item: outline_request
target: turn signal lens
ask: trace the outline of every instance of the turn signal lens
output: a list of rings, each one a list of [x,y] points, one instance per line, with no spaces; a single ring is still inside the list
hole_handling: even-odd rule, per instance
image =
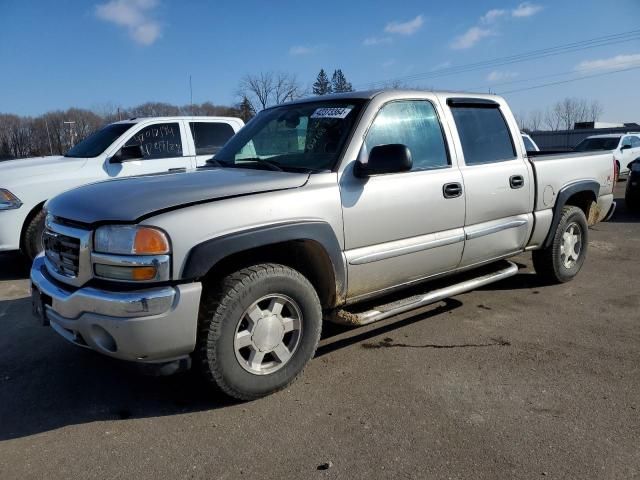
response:
[[[133,254],[164,254],[169,253],[170,249],[168,240],[165,234],[160,231],[159,230],[147,227],[138,227],[135,236],[133,250]]]
[[[124,281],[147,281],[156,279],[157,271],[156,267],[152,266],[132,267],[125,267],[99,264],[95,264],[95,272],[98,277]]]

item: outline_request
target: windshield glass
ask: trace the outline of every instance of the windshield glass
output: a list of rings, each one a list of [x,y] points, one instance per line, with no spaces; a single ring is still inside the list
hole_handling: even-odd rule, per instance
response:
[[[365,101],[357,99],[322,101],[298,104],[285,105],[266,110],[259,114],[221,149],[209,163],[230,166],[252,168],[264,168],[294,171],[319,171],[331,169],[336,164],[355,121]]]
[[[90,135],[72,148],[66,153],[66,157],[82,158],[95,157],[102,153],[120,136],[134,125],[134,123],[117,123],[108,125]]]
[[[601,138],[588,138],[584,140],[577,145],[574,150],[577,151],[589,151],[608,150],[612,150],[616,149],[620,139],[620,137],[605,137]]]

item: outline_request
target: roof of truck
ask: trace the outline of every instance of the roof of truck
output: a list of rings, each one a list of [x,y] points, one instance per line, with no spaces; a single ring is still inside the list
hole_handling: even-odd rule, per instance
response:
[[[174,121],[178,120],[197,121],[208,121],[231,122],[231,123],[242,122],[241,118],[226,116],[152,116],[144,117],[134,117],[122,120],[114,123],[137,123],[150,120],[159,121]]]
[[[317,96],[307,97],[286,103],[292,104],[301,103],[305,103],[322,100],[364,99],[368,100],[385,93],[391,93],[407,95],[428,93],[440,96],[455,97],[463,97],[467,96],[475,98],[496,99],[501,97],[492,94],[488,94],[468,92],[439,91],[410,89],[375,89],[373,90],[367,90]]]

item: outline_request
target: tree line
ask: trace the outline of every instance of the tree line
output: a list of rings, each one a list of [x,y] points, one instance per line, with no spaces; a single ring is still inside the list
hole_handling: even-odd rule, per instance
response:
[[[246,75],[240,80],[236,93],[239,102],[234,106],[215,105],[210,102],[181,106],[160,102],[148,102],[131,108],[121,108],[109,103],[92,110],[76,108],[52,111],[36,117],[0,113],[0,160],[36,156],[64,154],[74,145],[105,124],[134,117],[193,115],[200,116],[235,116],[247,121],[260,111],[271,106],[298,99],[310,95],[323,95],[353,91],[353,87],[341,69],[335,69],[331,77],[321,68],[312,85],[305,88],[295,75],[289,73],[269,71]],[[521,112],[515,115],[520,128],[526,131],[572,129],[576,122],[597,121],[603,113],[601,102],[575,98],[566,98],[543,110],[535,110],[526,114]],[[389,88],[399,88],[405,86],[393,84]]]

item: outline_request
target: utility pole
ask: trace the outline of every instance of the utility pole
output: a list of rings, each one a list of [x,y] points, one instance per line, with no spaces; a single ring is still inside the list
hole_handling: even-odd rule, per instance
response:
[[[73,125],[77,122],[73,121],[65,121],[62,123],[70,125],[69,126],[69,131],[71,148],[72,147],[74,146]]]
[[[51,141],[49,129],[47,121],[45,117],[45,124],[47,133],[47,137],[50,149],[50,155],[53,156],[52,142]]]
[[[192,116],[194,115],[193,102],[193,98],[192,81],[192,77],[193,76],[189,75],[189,79],[190,97],[191,114]]]

